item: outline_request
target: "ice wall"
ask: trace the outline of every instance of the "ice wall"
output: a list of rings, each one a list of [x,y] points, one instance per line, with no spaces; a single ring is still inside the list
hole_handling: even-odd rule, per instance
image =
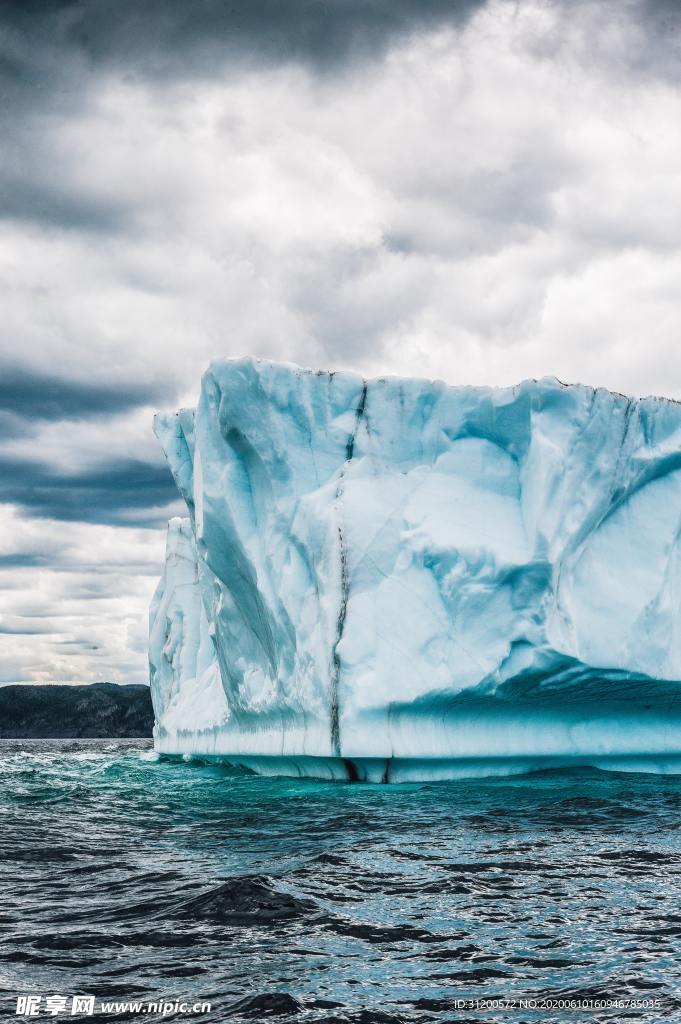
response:
[[[393,378],[365,381],[353,374],[316,372],[248,358],[214,363],[204,376],[197,410],[157,416],[155,427],[188,510],[188,518],[170,522],[166,568],[151,609],[150,663],[158,750],[223,756],[266,770],[372,778],[435,777],[536,759],[614,764],[649,755],[668,768],[681,751],[681,549],[681,404],[659,398],[637,399],[547,379],[504,389],[464,387]]]

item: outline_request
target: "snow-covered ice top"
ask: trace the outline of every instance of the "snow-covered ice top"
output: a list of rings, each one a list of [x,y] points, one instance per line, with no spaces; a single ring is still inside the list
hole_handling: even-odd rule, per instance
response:
[[[152,605],[150,657],[159,749],[246,756],[404,759],[681,752],[681,732],[669,714],[658,720],[681,679],[681,404],[658,398],[637,399],[547,378],[510,388],[450,387],[441,382],[390,378],[365,381],[352,373],[328,373],[248,358],[215,362],[204,375],[198,409],[157,417],[155,427],[190,516],[170,523],[166,569]]]

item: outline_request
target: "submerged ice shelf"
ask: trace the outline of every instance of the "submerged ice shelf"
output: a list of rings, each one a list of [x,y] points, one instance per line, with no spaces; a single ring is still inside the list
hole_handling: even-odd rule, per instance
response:
[[[392,378],[366,381],[352,374],[318,372],[252,359],[217,361],[204,375],[198,408],[156,417],[155,427],[189,514],[169,523],[166,564],[150,614],[150,669],[158,751],[222,757],[263,771],[389,781],[477,774],[567,763],[677,770],[681,750],[681,404],[656,397],[639,400],[550,378],[501,389]]]

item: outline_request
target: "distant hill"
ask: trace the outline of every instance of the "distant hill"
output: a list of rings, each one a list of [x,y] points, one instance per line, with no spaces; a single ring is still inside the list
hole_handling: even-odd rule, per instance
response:
[[[88,685],[12,685],[0,686],[0,738],[100,738],[151,737],[154,718],[149,688],[143,685],[123,685],[104,682]]]

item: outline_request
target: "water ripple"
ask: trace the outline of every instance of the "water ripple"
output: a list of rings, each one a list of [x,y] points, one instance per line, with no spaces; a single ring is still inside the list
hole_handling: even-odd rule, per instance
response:
[[[397,787],[360,786],[261,778],[222,765],[159,760],[147,744],[125,741],[5,741],[0,747],[1,994],[12,1016],[16,994],[89,992],[100,998],[209,1000],[214,1007],[201,1021],[309,1021],[318,1024],[413,1024],[456,1020],[569,1021],[678,1020],[681,920],[679,909],[681,778],[589,771],[543,772],[531,776]],[[600,1001],[600,1008],[583,1012],[512,1007],[518,1001]],[[608,1007],[608,1000],[657,1000],[657,1009]],[[510,1000],[504,1013],[480,1006],[482,998]]]

